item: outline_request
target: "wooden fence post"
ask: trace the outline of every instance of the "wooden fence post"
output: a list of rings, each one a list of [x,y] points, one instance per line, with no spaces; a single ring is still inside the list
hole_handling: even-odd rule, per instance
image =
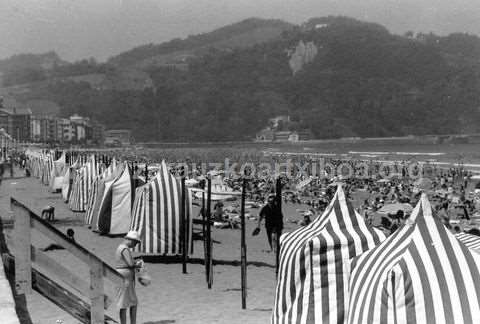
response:
[[[91,324],[104,324],[104,293],[103,270],[103,263],[95,258],[91,257],[90,260],[90,301]]]
[[[32,278],[31,271],[32,267],[31,260],[31,252],[30,215],[29,211],[18,206],[16,204],[12,199],[11,202],[11,206],[14,216],[14,229],[15,267],[15,285],[17,294],[32,294]]]

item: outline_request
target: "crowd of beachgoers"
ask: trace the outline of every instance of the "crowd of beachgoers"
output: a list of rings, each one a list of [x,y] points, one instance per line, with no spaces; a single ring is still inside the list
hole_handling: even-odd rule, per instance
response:
[[[409,160],[381,162],[370,159],[343,159],[335,157],[322,157],[317,155],[271,154],[253,149],[241,150],[237,148],[213,148],[189,149],[175,148],[156,150],[123,149],[103,151],[98,150],[74,151],[69,158],[75,158],[83,154],[96,154],[101,161],[108,163],[114,158],[119,161],[129,161],[135,176],[143,180],[152,179],[162,160],[166,160],[174,174],[187,176],[191,186],[203,187],[207,176],[219,179],[230,191],[237,192],[241,190],[242,179],[247,178],[247,198],[252,206],[262,206],[267,196],[275,191],[275,182],[278,177],[282,178],[283,187],[282,194],[284,203],[299,204],[301,212],[305,217],[302,224],[306,224],[317,215],[321,214],[334,194],[336,186],[341,184],[359,213],[364,216],[367,222],[388,232],[400,226],[408,217],[419,198],[421,192],[426,192],[433,203],[438,216],[446,226],[457,232],[465,230],[475,232],[480,224],[480,189],[476,189],[478,181],[473,173],[458,165],[447,168],[441,168],[426,161]],[[26,156],[21,151],[10,157],[24,167]],[[228,219],[231,215],[225,210],[215,214]],[[285,215],[287,222],[290,215]]]

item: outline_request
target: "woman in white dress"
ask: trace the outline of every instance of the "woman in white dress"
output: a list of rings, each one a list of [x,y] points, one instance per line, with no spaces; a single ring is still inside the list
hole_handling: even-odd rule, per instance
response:
[[[132,256],[131,251],[140,240],[139,234],[134,231],[130,231],[125,237],[124,241],[119,245],[116,251],[115,256],[116,269],[124,278],[122,285],[117,288],[117,292],[116,299],[120,314],[120,320],[121,324],[127,324],[126,317],[127,309],[130,309],[130,320],[131,324],[136,324],[136,315],[138,302],[135,290],[135,270],[140,267],[140,261],[136,262]]]

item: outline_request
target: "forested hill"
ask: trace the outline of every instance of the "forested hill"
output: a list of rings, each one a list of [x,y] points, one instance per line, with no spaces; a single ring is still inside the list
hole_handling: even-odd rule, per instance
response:
[[[250,18],[237,23],[220,28],[211,32],[197,35],[192,35],[184,39],[176,39],[160,44],[149,44],[137,47],[113,57],[107,62],[117,66],[148,66],[154,63],[178,63],[183,62],[185,58],[201,55],[211,48],[226,50],[247,47],[274,39],[281,35],[283,31],[293,28],[293,25],[281,20],[267,20],[255,18]]]
[[[382,26],[343,17],[313,18],[302,25],[292,27],[278,21],[249,20],[210,33],[157,45],[146,45],[118,55],[105,64],[86,62],[82,65],[63,65],[50,71],[43,81],[16,95],[19,100],[46,99],[58,102],[64,115],[77,113],[97,118],[111,128],[132,128],[138,141],[217,141],[250,139],[267,124],[268,119],[274,116],[288,113],[293,121],[288,127],[298,130],[310,129],[317,138],[356,136],[390,136],[417,134],[463,133],[480,131],[480,39],[476,36],[459,33],[441,37],[436,35],[410,32],[403,35],[394,35]],[[248,25],[280,27],[274,36],[241,43],[250,29]],[[96,83],[87,78],[78,78],[78,71],[82,66],[89,74],[102,75],[103,81]],[[77,78],[66,78],[69,73],[76,74]],[[127,78],[122,83],[118,87],[118,78]],[[236,42],[243,46],[232,46]],[[216,46],[222,43],[229,46]]]

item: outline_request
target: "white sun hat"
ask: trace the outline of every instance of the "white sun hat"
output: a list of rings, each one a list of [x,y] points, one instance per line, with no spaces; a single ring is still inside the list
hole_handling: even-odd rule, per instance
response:
[[[135,231],[129,231],[125,237],[125,239],[129,239],[140,243],[141,241],[139,233]]]

